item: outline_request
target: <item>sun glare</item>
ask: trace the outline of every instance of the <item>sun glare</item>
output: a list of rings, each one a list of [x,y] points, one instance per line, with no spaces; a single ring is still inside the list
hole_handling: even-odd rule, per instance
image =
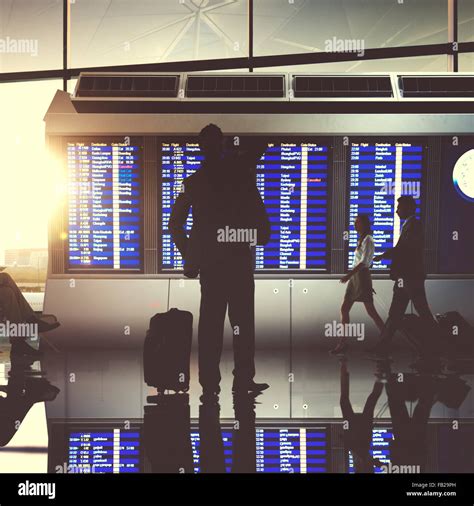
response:
[[[64,184],[60,164],[46,151],[43,119],[52,98],[60,83],[53,81],[44,82],[4,84],[0,86],[0,109],[2,117],[0,124],[0,148],[2,155],[0,162],[0,177],[2,193],[0,200],[0,225],[2,233],[0,257],[7,248],[46,248],[48,219],[64,194]]]

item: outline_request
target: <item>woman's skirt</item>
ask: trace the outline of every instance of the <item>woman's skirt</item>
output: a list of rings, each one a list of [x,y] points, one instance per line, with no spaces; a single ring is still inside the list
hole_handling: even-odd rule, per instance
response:
[[[348,282],[345,295],[344,300],[350,302],[373,302],[373,290],[371,274],[368,268],[364,268],[355,273]]]

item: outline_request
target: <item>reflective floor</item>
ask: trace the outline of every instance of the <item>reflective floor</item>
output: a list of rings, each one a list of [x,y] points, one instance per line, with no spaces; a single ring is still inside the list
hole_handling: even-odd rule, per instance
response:
[[[0,346],[0,472],[167,472],[398,472],[402,465],[405,472],[474,472],[474,413],[472,360],[463,355],[446,360],[442,358],[420,359],[404,344],[395,347],[390,360],[372,360],[365,349],[353,346],[344,357],[330,356],[326,348],[315,346],[291,354],[281,349],[257,350],[257,381],[267,381],[271,387],[259,395],[233,396],[231,392],[233,360],[231,350],[225,350],[221,362],[221,393],[219,397],[200,400],[201,390],[197,380],[197,353],[192,353],[190,391],[186,394],[157,395],[156,390],[143,382],[143,350],[56,350],[42,340],[42,357],[28,357],[6,345]]]

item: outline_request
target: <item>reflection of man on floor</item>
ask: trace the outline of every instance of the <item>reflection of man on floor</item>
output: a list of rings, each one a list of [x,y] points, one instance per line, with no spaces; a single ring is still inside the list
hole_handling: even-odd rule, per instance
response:
[[[2,272],[0,274],[0,321],[5,320],[11,323],[27,323],[36,324],[38,332],[46,332],[56,328],[60,325],[57,321],[49,323],[38,317],[14,281],[9,274]],[[13,338],[18,345],[26,344],[22,338],[16,338],[10,337],[10,340],[13,344]]]
[[[426,463],[427,447],[427,430],[431,410],[436,401],[436,393],[435,380],[430,376],[420,376],[417,380],[418,401],[411,417],[407,409],[404,393],[404,386],[396,380],[396,376],[392,375],[386,385],[387,396],[392,422],[394,439],[390,445],[392,457],[392,463],[399,466],[406,465],[420,466],[421,472]]]
[[[374,411],[379,398],[383,390],[383,385],[378,379],[374,384],[372,391],[367,399],[362,413],[355,413],[352,407],[349,395],[350,379],[346,361],[341,361],[340,370],[340,380],[341,384],[340,401],[340,405],[344,421],[348,424],[344,434],[344,438],[347,446],[352,454],[356,473],[373,473],[376,462],[370,453],[370,449],[372,440],[372,434]]]

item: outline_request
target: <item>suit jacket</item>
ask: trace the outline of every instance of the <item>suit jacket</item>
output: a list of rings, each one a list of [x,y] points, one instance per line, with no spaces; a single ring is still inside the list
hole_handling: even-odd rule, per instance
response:
[[[384,258],[392,259],[390,274],[391,279],[395,280],[400,279],[425,279],[424,258],[424,237],[423,228],[421,222],[413,215],[406,220],[402,228],[401,234],[396,246],[386,251],[383,255]]]
[[[255,177],[255,161],[253,156],[249,157],[233,155],[225,157],[218,164],[210,164],[205,161],[199,170],[184,181],[184,191],[180,194],[174,203],[168,227],[173,240],[184,259],[184,274],[188,277],[196,277],[201,269],[208,269],[221,264],[230,264],[241,261],[250,264],[251,252],[248,242],[230,242],[219,240],[219,233],[227,229],[253,230],[256,235],[256,244],[265,245],[270,239],[270,223],[263,202],[256,186]],[[186,233],[185,225],[190,209],[192,209],[193,225],[189,238]]]

